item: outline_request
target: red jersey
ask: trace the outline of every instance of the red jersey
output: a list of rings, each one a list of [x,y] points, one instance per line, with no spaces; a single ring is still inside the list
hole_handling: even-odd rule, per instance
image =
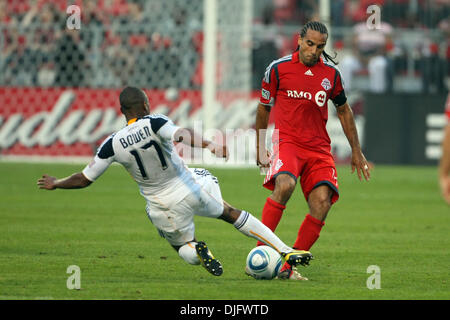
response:
[[[343,105],[347,100],[339,71],[334,67],[326,63],[321,59],[313,66],[309,67],[300,62],[298,50],[294,53],[274,61],[267,68],[262,83],[260,103],[272,107],[271,113],[275,123],[275,128],[278,129],[280,141],[292,142],[304,148],[326,153],[330,153],[331,147],[331,141],[326,130],[326,125],[328,118],[328,99],[332,100],[336,106]]]

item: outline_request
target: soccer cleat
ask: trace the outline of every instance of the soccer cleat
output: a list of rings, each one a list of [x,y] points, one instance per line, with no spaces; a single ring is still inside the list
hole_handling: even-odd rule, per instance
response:
[[[219,276],[222,275],[223,271],[221,263],[216,259],[214,257],[211,252],[205,243],[201,241],[196,244],[195,248],[196,248],[197,255],[203,267],[209,272],[215,276]]]
[[[288,268],[280,272],[276,278],[278,279],[285,280],[308,281],[308,278],[304,277],[293,267],[292,269]]]
[[[290,265],[294,267],[300,264],[304,266],[309,265],[309,261],[313,258],[312,254],[308,251],[300,250],[294,250],[288,253],[282,253],[282,256],[286,262]]]

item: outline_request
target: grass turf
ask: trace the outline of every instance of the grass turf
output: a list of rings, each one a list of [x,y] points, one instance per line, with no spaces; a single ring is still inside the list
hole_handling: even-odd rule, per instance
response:
[[[226,300],[370,299],[404,300],[409,299],[450,299],[450,250],[450,209],[439,197],[436,168],[420,167],[376,166],[369,183],[360,182],[347,166],[338,168],[341,198],[332,208],[318,241],[311,250],[315,257],[310,266],[299,270],[311,280],[304,282],[282,281],[257,281],[245,275],[243,270],[247,254],[257,241],[246,237],[225,222],[201,217],[196,218],[197,239],[206,241],[214,254],[223,263],[224,275],[215,278],[200,267],[186,264],[158,233],[145,215],[145,200],[139,195],[137,186],[121,166],[113,166],[96,182],[87,189],[46,191],[37,189],[36,181],[44,172],[61,178],[82,169],[81,165],[0,163],[0,299],[161,299]],[[271,193],[260,185],[263,178],[256,169],[223,169],[211,168],[211,172],[219,178],[224,199],[235,206],[249,211],[259,218],[266,197]],[[291,246],[308,208],[299,187],[289,202],[277,231],[278,236]],[[65,284],[69,276],[66,272],[69,265],[78,265],[81,271],[81,290],[69,290]],[[381,273],[381,289],[369,290],[366,285],[368,277],[367,268],[372,265],[379,266]]]

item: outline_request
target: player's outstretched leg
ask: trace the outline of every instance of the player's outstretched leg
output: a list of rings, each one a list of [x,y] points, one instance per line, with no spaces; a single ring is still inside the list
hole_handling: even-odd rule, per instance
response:
[[[219,276],[223,274],[223,269],[221,264],[219,260],[215,259],[211,252],[208,248],[205,242],[201,241],[196,244],[195,248],[199,259],[202,266],[209,272],[215,276]]]
[[[224,213],[220,218],[234,225],[239,231],[248,236],[256,239],[264,243],[278,251],[289,265],[293,266],[302,265],[306,266],[313,257],[309,251],[299,250],[292,249],[282,242],[270,229],[248,212],[239,210],[232,207],[224,201]]]

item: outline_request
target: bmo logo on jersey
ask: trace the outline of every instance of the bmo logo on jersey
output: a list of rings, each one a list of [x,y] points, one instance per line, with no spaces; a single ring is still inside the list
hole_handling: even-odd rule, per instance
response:
[[[312,101],[312,94],[308,92],[301,91],[299,92],[295,90],[287,90],[286,92],[288,97],[293,98],[306,99]],[[327,96],[325,91],[321,90],[322,91],[317,92],[315,96],[315,100],[316,104],[320,107],[324,106]]]
[[[303,98],[308,100],[312,100],[312,96],[311,93],[302,91],[298,92],[295,90],[287,90],[287,95],[288,97],[297,98]]]

